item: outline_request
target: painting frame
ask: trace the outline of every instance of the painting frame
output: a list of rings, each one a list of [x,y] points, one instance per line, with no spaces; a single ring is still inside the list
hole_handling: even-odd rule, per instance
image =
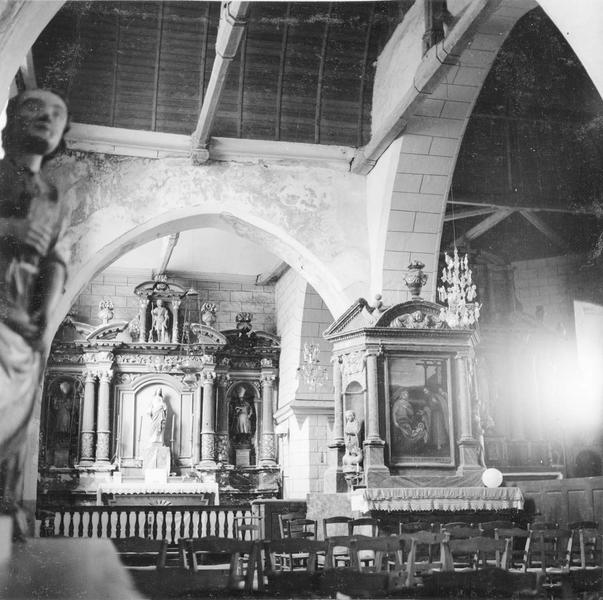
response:
[[[389,451],[389,463],[391,467],[456,467],[456,462],[453,405],[451,378],[451,356],[436,356],[424,354],[405,354],[389,354],[384,361],[385,406],[387,442]]]

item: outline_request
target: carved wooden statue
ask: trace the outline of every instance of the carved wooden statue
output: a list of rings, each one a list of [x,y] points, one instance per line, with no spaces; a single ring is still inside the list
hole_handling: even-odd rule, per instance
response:
[[[49,343],[46,325],[61,295],[66,273],[66,260],[60,248],[66,222],[65,208],[58,197],[57,189],[41,175],[42,164],[59,148],[68,125],[68,110],[64,101],[56,94],[43,90],[28,90],[11,99],[7,107],[7,124],[1,135],[6,157],[0,163],[0,316],[0,458],[0,490],[3,512],[19,515],[19,483],[22,476],[26,433],[41,375],[42,355]],[[25,526],[23,518],[16,518],[17,533],[22,533]]]

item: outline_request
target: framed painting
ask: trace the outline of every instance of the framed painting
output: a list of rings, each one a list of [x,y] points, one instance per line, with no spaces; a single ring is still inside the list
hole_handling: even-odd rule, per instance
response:
[[[450,359],[408,355],[406,356],[389,356],[385,364],[386,378],[389,448],[390,446],[390,465],[395,466],[454,466],[454,436],[452,406],[450,399]]]

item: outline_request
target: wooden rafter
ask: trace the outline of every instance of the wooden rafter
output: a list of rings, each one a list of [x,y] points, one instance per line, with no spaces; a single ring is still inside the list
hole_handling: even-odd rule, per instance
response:
[[[22,64],[20,68],[21,75],[26,89],[33,89],[37,88],[37,84],[34,65],[33,56],[31,50],[29,50],[23,60]]]
[[[211,133],[212,126],[217,110],[218,104],[226,79],[230,65],[235,57],[241,40],[246,28],[249,8],[249,2],[226,2],[222,9],[216,41],[216,54],[206,92],[204,98],[196,128],[192,135],[192,147],[195,161],[204,162],[210,157],[207,148]]]
[[[324,27],[323,34],[320,58],[316,97],[315,119],[314,128],[314,143],[320,143],[320,125],[322,114],[322,97],[324,73],[325,64],[328,45],[329,32],[332,9],[332,3],[329,3],[327,14]]]
[[[275,140],[280,140],[280,135],[282,112],[282,103],[283,89],[284,75],[287,53],[286,55],[289,32],[289,24],[291,8],[291,4],[289,1],[286,6],[286,12],[283,25],[283,34],[281,46],[280,60],[277,87],[276,106]]]
[[[370,8],[370,12],[368,20],[363,55],[362,66],[362,70],[360,78],[359,103],[359,114],[357,138],[357,143],[359,147],[362,143],[363,133],[364,109],[364,100],[366,84],[367,71],[369,67],[368,64],[368,58],[375,13],[375,3],[371,3]]]
[[[481,202],[456,198],[453,200],[448,200],[448,203],[453,205],[479,207],[489,207],[493,209],[498,209],[523,210],[529,212],[543,212],[560,213],[580,215],[594,215],[595,211],[591,208],[587,207],[573,208],[564,208],[540,206],[524,206],[507,204],[495,202]]]
[[[465,243],[476,239],[491,229],[499,223],[511,215],[514,211],[511,209],[500,209],[495,212],[470,229],[463,235],[459,238],[455,240],[454,244],[457,246],[463,245]]]
[[[473,209],[463,210],[459,212],[455,212],[445,215],[444,221],[447,222],[484,215],[485,214],[490,214],[498,209],[491,207],[485,207],[483,208],[477,208]]]
[[[569,248],[568,244],[564,238],[558,234],[546,223],[537,215],[530,211],[520,210],[520,214],[531,224],[550,240],[554,244],[562,250],[568,250]]]
[[[157,272],[159,274],[165,273],[174,250],[179,240],[179,233],[175,233],[177,234],[172,234],[167,237],[162,256],[160,265]]]

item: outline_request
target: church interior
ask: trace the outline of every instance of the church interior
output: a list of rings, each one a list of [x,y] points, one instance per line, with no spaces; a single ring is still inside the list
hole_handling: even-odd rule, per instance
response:
[[[602,191],[603,187],[603,69],[597,25],[603,17],[601,6],[587,1],[580,11],[556,0],[399,0],[367,2],[49,1],[20,0],[0,6],[3,99],[39,86],[65,97],[71,118],[65,149],[43,167],[69,211],[69,276],[53,323],[43,380],[29,428],[21,494],[34,536],[83,538],[127,536],[172,538],[236,535],[236,519],[260,519],[266,540],[277,533],[279,514],[296,511],[315,523],[329,517],[375,516],[386,534],[426,515],[434,522],[510,520],[527,528],[540,520],[568,527],[573,522],[600,521],[603,484],[603,274]]]

